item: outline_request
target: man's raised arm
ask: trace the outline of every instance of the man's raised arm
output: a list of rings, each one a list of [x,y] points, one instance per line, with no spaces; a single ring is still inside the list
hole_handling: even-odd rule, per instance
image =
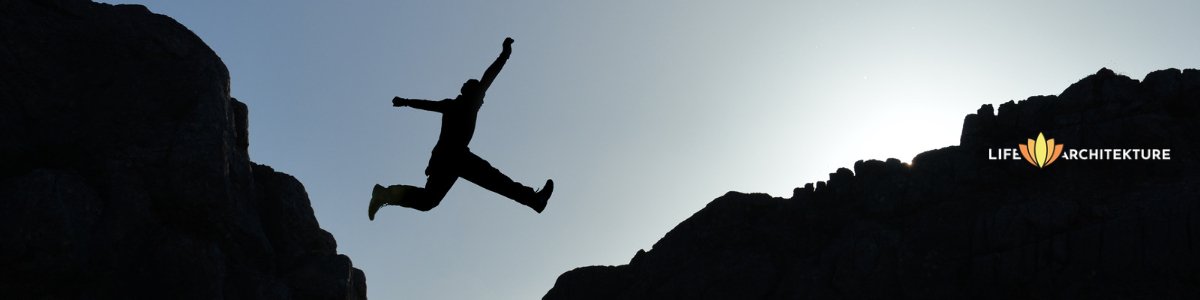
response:
[[[482,84],[482,89],[486,91],[498,74],[511,54],[512,50],[510,45],[515,41],[511,38],[506,38],[503,44],[503,50],[499,57],[488,67],[480,81]]]
[[[445,111],[447,100],[437,101],[414,99],[409,99],[398,97],[394,97],[392,101],[394,107],[402,107],[406,106],[427,111],[439,112],[440,113]]]

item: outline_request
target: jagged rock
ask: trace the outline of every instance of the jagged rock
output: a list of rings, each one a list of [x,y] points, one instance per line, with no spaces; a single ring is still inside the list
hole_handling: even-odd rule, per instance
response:
[[[650,251],[640,252],[627,266],[583,267],[564,273],[543,299],[1026,299],[1095,298],[1194,299],[1200,291],[1200,174],[1196,151],[1200,144],[1200,71],[1168,69],[1148,74],[1142,83],[1103,68],[1054,96],[1037,96],[1001,104],[997,114],[989,104],[965,118],[960,145],[924,152],[905,165],[898,160],[856,162],[853,172],[842,167],[826,181],[795,189],[790,199],[731,192],[715,200],[666,234]],[[1022,161],[987,160],[987,148],[1012,148],[1041,132],[1073,148],[1172,148],[1171,161],[1059,161],[1043,170]]]
[[[142,6],[97,4],[89,1],[14,1],[0,3],[0,114],[0,267],[0,298],[7,299],[365,299],[365,276],[343,255],[338,255],[333,237],[318,226],[303,186],[295,178],[249,161],[246,105],[229,96],[229,73],[219,57],[194,34],[170,18],[152,13]]]

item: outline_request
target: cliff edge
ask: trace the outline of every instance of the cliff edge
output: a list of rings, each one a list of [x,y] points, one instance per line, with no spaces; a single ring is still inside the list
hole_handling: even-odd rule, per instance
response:
[[[627,265],[582,267],[562,274],[544,299],[1162,299],[1195,299],[1200,293],[1200,172],[1196,153],[1200,143],[1200,71],[1170,69],[1151,72],[1141,82],[1103,68],[1054,96],[1038,96],[999,105],[998,112],[989,104],[965,118],[960,145],[924,152],[907,164],[895,159],[861,161],[830,174],[829,180],[797,188],[789,198],[731,192],[715,200],[670,231],[648,251],[638,251]],[[1001,148],[1013,149],[1041,133],[1070,149],[1171,149],[1170,160],[1059,160],[1041,169],[1020,158],[993,160]]]
[[[76,0],[34,1],[17,0],[0,3],[0,267],[0,299],[365,299],[365,277],[346,256],[337,254],[334,237],[319,227],[303,185],[293,177],[249,161],[246,105],[230,97],[228,70],[218,56],[193,33],[170,18],[152,13],[139,5],[108,5]]]

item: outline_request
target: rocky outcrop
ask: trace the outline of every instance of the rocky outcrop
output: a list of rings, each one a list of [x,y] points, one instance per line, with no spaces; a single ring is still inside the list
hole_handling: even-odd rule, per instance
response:
[[[248,157],[247,106],[229,96],[229,73],[219,57],[194,34],[167,16],[153,14],[140,5],[111,5],[71,0],[43,1],[14,0],[0,3],[0,267],[0,299],[365,299],[365,274],[352,267],[349,257],[337,254],[334,238],[319,227],[302,184],[293,177],[251,162]]]
[[[1000,105],[998,114],[988,104],[966,117],[960,144],[919,154],[909,165],[896,160],[856,162],[851,169],[839,169],[826,181],[797,188],[791,198],[731,192],[717,199],[666,234],[650,251],[638,251],[628,265],[583,267],[564,273],[543,299],[919,299],[1075,299],[1082,298],[1193,299],[1200,295],[1200,173],[1196,152],[1200,147],[1200,71],[1171,69],[1152,72],[1140,82],[1104,69],[1068,87],[1059,96],[1039,96]],[[1171,161],[1103,161],[1059,160],[1041,170],[1022,160],[989,160],[988,148],[1013,148],[1042,132],[1069,148],[1171,148]]]

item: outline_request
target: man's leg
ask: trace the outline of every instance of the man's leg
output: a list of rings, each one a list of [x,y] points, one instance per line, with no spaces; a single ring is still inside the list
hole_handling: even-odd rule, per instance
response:
[[[453,157],[447,153],[435,150],[431,157],[429,163],[424,172],[427,176],[427,181],[424,188],[418,190],[416,197],[399,205],[416,209],[422,211],[427,211],[438,205],[443,199],[453,185],[457,181],[458,177],[455,171],[456,167],[447,161],[447,157]]]
[[[468,153],[461,158],[459,176],[486,189],[501,195],[532,208],[539,213],[544,209],[546,202],[553,187],[552,182],[548,180],[546,188],[541,192],[536,192],[531,188],[516,182],[493,167],[485,160],[472,153]]]
[[[409,186],[398,186],[408,189],[406,194],[396,199],[395,203],[389,203],[389,204],[402,206],[424,211],[430,210],[440,204],[446,194],[456,181],[458,177],[454,176],[441,174],[436,174],[427,176],[427,181],[424,188],[420,188]]]
[[[373,221],[378,210],[387,205],[394,205],[399,199],[412,192],[416,187],[404,185],[394,185],[386,188],[378,184],[375,184],[373,190],[368,209],[368,218]]]
[[[376,213],[383,205],[394,205],[412,208],[423,211],[427,211],[437,206],[457,179],[457,176],[441,175],[430,175],[427,180],[426,187],[424,188],[406,185],[394,185],[384,188],[377,184],[374,189],[368,211],[369,220],[373,220]]]

